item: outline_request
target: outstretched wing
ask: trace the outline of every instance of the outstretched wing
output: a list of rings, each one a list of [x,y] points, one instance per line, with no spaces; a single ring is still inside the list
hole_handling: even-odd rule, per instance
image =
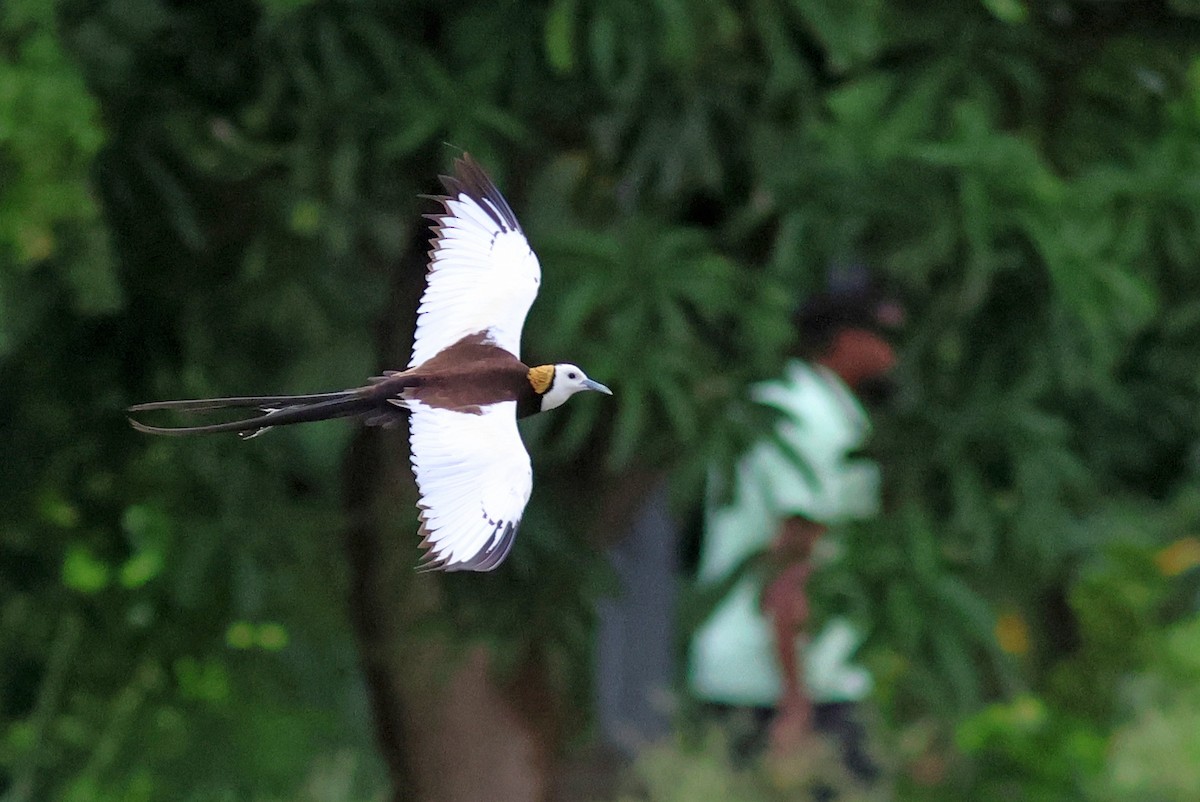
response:
[[[484,171],[468,154],[456,161],[454,177],[441,177],[448,194],[435,198],[443,204],[444,213],[430,215],[434,237],[429,255],[427,283],[419,308],[410,367],[418,366],[466,335],[488,330],[494,342],[518,357],[523,323],[540,285],[540,266],[509,204]]]
[[[509,552],[532,488],[532,474],[529,456],[517,431],[515,401],[487,406],[480,415],[413,404],[410,425],[411,460],[420,495],[422,545],[428,550],[423,565],[431,569],[490,571],[500,564]]]

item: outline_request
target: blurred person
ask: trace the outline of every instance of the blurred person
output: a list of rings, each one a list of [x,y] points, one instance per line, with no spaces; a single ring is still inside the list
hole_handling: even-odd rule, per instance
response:
[[[880,295],[862,270],[834,278],[828,291],[808,300],[794,318],[798,343],[779,378],[752,387],[752,397],[782,413],[774,437],[757,442],[737,464],[726,486],[714,480],[706,510],[697,579],[702,587],[730,587],[692,637],[688,680],[694,696],[718,711],[736,731],[730,734],[736,759],[747,760],[767,751],[781,759],[795,753],[813,732],[823,733],[840,745],[844,767],[860,781],[870,782],[879,772],[865,750],[864,730],[855,717],[855,706],[873,687],[869,673],[852,661],[863,636],[846,618],[835,618],[810,639],[807,583],[816,563],[832,543],[824,536],[831,526],[876,515],[880,502],[880,477],[877,464],[854,454],[867,440],[871,428],[864,405],[882,399],[897,356],[882,332],[901,323],[902,308]]]

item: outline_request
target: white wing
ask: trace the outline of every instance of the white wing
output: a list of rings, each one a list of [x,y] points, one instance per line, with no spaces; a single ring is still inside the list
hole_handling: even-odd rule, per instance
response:
[[[521,330],[540,283],[540,267],[510,206],[488,176],[468,154],[456,162],[456,177],[441,177],[449,195],[437,198],[446,210],[441,214],[429,215],[435,234],[429,258],[427,284],[419,307],[410,368],[419,365],[468,334],[489,330],[493,341],[519,358]]]
[[[532,474],[529,456],[517,431],[515,401],[488,406],[478,415],[413,404],[410,425],[411,460],[420,494],[420,529],[427,551],[425,566],[447,570],[490,571],[507,557],[532,488]]]

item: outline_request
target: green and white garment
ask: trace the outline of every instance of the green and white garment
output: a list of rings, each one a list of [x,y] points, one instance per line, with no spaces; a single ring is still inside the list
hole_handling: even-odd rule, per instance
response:
[[[754,386],[752,397],[785,413],[776,435],[812,470],[809,475],[777,440],[767,439],[752,448],[734,469],[732,494],[720,494],[729,502],[717,507],[712,496],[706,518],[698,578],[702,584],[718,583],[770,544],[785,517],[801,516],[828,526],[875,515],[879,507],[880,483],[878,467],[870,460],[848,457],[870,434],[867,414],[842,381],[829,370],[796,360],[789,362],[782,378]],[[689,671],[692,690],[702,700],[730,705],[771,707],[776,704],[782,691],[770,626],[759,608],[763,580],[758,572],[747,571],[699,628],[692,641]],[[866,670],[851,661],[862,637],[846,619],[833,619],[806,647],[796,644],[805,669],[805,686],[814,702],[856,701],[870,692],[872,682]]]

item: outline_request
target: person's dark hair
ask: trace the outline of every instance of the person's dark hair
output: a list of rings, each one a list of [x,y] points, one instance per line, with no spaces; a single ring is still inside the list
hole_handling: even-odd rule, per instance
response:
[[[857,328],[885,335],[898,326],[902,317],[901,305],[865,267],[854,266],[833,271],[826,289],[805,299],[792,316],[796,338],[796,355],[805,359],[814,359],[826,352],[839,332],[847,328]]]

